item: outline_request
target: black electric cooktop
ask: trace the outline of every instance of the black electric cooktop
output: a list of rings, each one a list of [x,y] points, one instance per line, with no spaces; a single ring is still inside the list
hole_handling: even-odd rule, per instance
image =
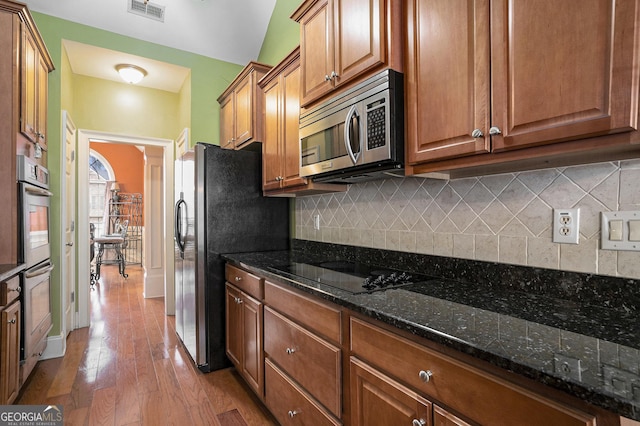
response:
[[[288,264],[268,267],[277,272],[283,272],[334,287],[354,294],[370,292],[399,287],[432,280],[436,278],[356,262],[342,261],[329,261],[318,263],[302,263],[292,262]]]

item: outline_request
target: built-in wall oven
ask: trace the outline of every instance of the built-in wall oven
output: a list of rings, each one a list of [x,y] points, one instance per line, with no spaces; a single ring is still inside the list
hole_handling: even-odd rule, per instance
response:
[[[51,272],[54,267],[51,261],[51,244],[50,211],[52,194],[49,190],[49,173],[47,169],[39,165],[26,156],[20,155],[17,158],[17,175],[19,195],[19,251],[19,257],[26,266],[26,270],[21,274],[22,290],[22,317],[21,354],[22,369],[21,378],[26,379],[45,349],[47,336],[52,327],[51,302]]]

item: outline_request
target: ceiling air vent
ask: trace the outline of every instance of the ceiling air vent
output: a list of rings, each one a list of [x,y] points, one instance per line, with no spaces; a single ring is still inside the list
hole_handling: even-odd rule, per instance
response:
[[[157,21],[164,22],[165,6],[142,0],[129,0],[128,5],[128,12],[149,18]]]

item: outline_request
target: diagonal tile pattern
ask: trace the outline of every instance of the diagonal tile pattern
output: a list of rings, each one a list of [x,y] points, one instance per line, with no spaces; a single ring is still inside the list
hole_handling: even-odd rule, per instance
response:
[[[640,253],[599,251],[600,226],[599,222],[600,212],[618,210],[640,210],[640,159],[554,169],[550,169],[485,176],[448,181],[422,178],[393,178],[351,185],[346,193],[317,195],[297,198],[295,202],[296,238],[433,254],[452,255],[460,257],[546,267],[556,269],[640,278]],[[580,245],[552,244],[551,239],[553,208],[581,208]],[[313,215],[320,215],[321,230],[313,230]]]

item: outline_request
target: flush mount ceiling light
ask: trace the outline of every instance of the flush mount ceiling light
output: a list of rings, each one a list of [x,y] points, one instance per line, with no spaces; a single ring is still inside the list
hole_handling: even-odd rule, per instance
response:
[[[126,82],[132,84],[136,84],[142,80],[147,74],[146,70],[140,67],[134,65],[128,64],[118,64],[115,68],[118,72],[121,78]]]

